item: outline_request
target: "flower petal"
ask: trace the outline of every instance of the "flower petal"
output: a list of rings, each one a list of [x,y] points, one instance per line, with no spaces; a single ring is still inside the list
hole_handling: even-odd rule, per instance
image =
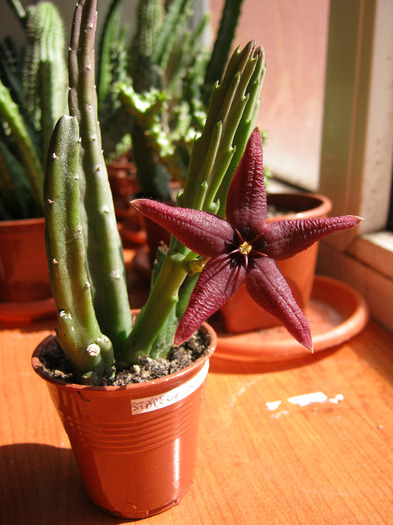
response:
[[[204,256],[214,256],[223,252],[227,240],[233,238],[234,230],[228,222],[221,218],[209,213],[203,211],[172,206],[148,199],[139,199],[131,201],[136,209],[165,228],[177,237],[178,240],[194,252]]]
[[[259,232],[266,219],[267,207],[264,180],[262,141],[260,129],[256,128],[252,133],[249,139],[241,160],[235,172],[227,194],[226,207],[226,216],[229,223],[236,229],[242,231],[244,227],[248,226],[252,235]]]
[[[214,313],[237,291],[244,280],[246,274],[246,270],[242,265],[234,266],[227,255],[223,254],[210,260],[202,271],[191,296],[188,306],[179,324],[175,337],[175,344],[178,345],[185,341],[194,333],[196,329]]]
[[[263,229],[264,233],[263,239],[267,242],[264,252],[273,259],[280,260],[288,258],[299,252],[303,251],[319,240],[333,233],[354,227],[362,221],[361,217],[351,216],[339,216],[341,217],[285,220],[280,220],[271,222],[266,224]]]
[[[310,326],[305,316],[297,304],[293,296],[289,286],[277,267],[273,259],[267,258],[256,259],[256,266],[249,269],[245,280],[245,284],[248,292],[255,302],[282,323],[291,335],[299,342],[309,350],[312,351],[312,344]]]

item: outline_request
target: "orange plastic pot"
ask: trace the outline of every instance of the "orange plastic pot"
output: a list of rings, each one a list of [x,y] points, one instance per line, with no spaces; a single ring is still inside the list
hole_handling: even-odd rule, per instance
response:
[[[105,512],[124,518],[144,518],[164,511],[180,502],[189,490],[193,479],[196,459],[198,426],[205,381],[209,365],[209,359],[215,348],[217,339],[214,330],[205,323],[203,328],[209,331],[211,339],[209,354],[181,371],[153,381],[120,387],[92,387],[66,383],[50,378],[42,369],[39,358],[42,349],[54,336],[47,337],[35,350],[32,360],[33,368],[47,383],[51,397],[67,433],[86,489],[92,501]]]
[[[232,333],[253,331],[279,325],[278,321],[268,313],[259,308],[249,295],[243,284],[237,293],[221,308],[219,313],[222,324],[226,331]],[[318,242],[314,245],[290,258],[276,263],[288,283],[297,302],[302,309],[307,305],[312,291],[318,252]],[[331,201],[323,195],[304,193],[278,193],[268,195],[268,205],[284,211],[282,215],[278,214],[273,218],[268,218],[267,222],[285,219],[312,218],[327,216],[331,209]]]
[[[9,303],[14,302],[25,302],[41,300],[51,296],[46,256],[44,235],[45,225],[43,218],[5,221],[0,221],[0,301]]]

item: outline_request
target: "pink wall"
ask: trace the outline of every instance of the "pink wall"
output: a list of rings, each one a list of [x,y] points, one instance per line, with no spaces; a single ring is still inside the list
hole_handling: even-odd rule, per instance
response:
[[[234,47],[238,45],[244,46],[249,40],[254,40],[265,49],[266,59],[268,66],[262,91],[261,106],[257,121],[261,128],[269,130],[269,138],[265,150],[265,161],[273,171],[311,189],[316,189],[318,184],[323,101],[328,22],[329,0],[244,0]],[[211,0],[212,23],[215,34],[224,0]]]

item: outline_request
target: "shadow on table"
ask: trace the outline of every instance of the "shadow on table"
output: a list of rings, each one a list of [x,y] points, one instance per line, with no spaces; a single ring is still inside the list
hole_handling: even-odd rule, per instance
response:
[[[0,447],[0,521],[1,525],[27,524],[32,525],[50,524],[55,525],[92,525],[129,523],[133,520],[126,520],[112,517],[95,508],[88,498],[79,475],[71,449],[33,443],[20,443],[22,444],[7,445]]]

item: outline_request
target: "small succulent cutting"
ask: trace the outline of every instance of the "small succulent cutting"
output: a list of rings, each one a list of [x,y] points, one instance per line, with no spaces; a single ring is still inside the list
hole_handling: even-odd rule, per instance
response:
[[[179,324],[175,337],[175,344],[180,344],[189,338],[197,328],[221,307],[239,288],[244,281],[248,292],[258,305],[278,319],[297,340],[308,349],[313,350],[309,323],[293,297],[290,287],[280,272],[275,261],[288,258],[310,246],[327,235],[356,226],[362,219],[355,216],[346,216],[327,218],[284,220],[266,223],[267,205],[264,181],[261,132],[256,128],[252,133],[241,161],[233,177],[226,199],[226,220],[204,211],[169,206],[162,203],[146,199],[133,200],[135,208],[173,233],[184,245],[208,259],[193,291],[187,308]]]

